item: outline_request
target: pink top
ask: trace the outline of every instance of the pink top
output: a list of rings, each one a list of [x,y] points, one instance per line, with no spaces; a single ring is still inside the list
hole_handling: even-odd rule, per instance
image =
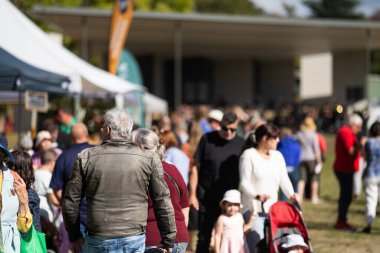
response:
[[[223,230],[221,242],[221,246],[220,253],[249,253],[247,246],[244,240],[244,230],[243,232],[244,221],[243,217],[241,213],[237,213],[236,215],[230,216],[223,215],[221,216],[223,223]]]

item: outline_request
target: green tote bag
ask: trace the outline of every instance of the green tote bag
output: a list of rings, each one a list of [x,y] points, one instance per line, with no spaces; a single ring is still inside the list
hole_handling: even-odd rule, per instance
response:
[[[37,231],[35,230],[34,225],[32,225],[25,239],[20,234],[20,239],[21,243],[20,252],[23,253],[47,253],[45,234]]]

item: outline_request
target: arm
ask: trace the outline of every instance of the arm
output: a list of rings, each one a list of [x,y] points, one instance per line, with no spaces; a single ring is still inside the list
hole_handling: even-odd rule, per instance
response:
[[[25,233],[29,230],[31,226],[33,221],[33,217],[30,212],[28,202],[28,196],[25,183],[24,182],[22,178],[17,175],[14,179],[14,189],[16,192],[19,202],[19,206],[17,224],[18,228],[21,232]]]
[[[256,216],[253,210],[250,210],[250,217],[248,221],[248,222],[243,225],[243,229],[244,233],[246,233],[250,231],[254,221],[256,217]]]
[[[53,192],[57,200],[59,201],[60,205],[62,205],[62,190],[60,189],[53,189]]]
[[[59,207],[61,206],[61,204],[55,195],[54,192],[50,192],[52,193],[49,193],[48,198],[49,196],[49,200],[54,206]]]
[[[81,197],[83,195],[82,190],[83,182],[81,170],[82,166],[82,161],[80,157],[78,157],[75,162],[71,177],[67,185],[65,194],[63,199],[62,208],[62,213],[66,229],[72,242],[76,241],[82,238],[81,231],[80,233],[79,213]]]
[[[239,163],[240,184],[240,188],[244,194],[248,196],[253,199],[257,198],[257,193],[251,181],[252,174],[254,169],[253,166],[249,153],[246,151],[244,151],[240,158]]]
[[[185,220],[186,227],[187,225],[188,227],[189,217],[189,212],[190,208],[188,207],[184,208],[182,208],[182,212],[184,216]]]
[[[169,190],[165,182],[164,178],[164,174],[161,162],[157,154],[154,154],[152,159],[151,168],[152,168],[149,185],[149,190],[151,194],[152,201],[158,228],[159,228],[162,240],[161,243],[164,248],[171,248],[174,242],[176,235],[176,227],[174,215],[174,210],[171,202]]]
[[[314,149],[316,157],[317,163],[322,163],[321,148],[318,140],[318,136],[316,132],[315,136],[314,145]]]
[[[198,166],[195,161],[194,164],[191,168],[190,172],[189,185],[190,192],[189,193],[189,200],[190,206],[192,206],[197,210],[199,210],[199,202],[196,195],[196,191],[198,183]]]
[[[223,232],[223,223],[222,216],[219,216],[219,217],[216,223],[215,228],[215,253],[220,253],[221,244],[221,240]]]

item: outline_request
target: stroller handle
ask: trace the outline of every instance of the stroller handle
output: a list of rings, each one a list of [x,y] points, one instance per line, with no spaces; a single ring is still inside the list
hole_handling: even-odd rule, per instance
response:
[[[297,209],[302,213],[302,211],[300,203],[296,200],[291,200],[290,198],[290,203]],[[266,214],[264,207],[265,201],[261,201],[261,207],[262,213]]]

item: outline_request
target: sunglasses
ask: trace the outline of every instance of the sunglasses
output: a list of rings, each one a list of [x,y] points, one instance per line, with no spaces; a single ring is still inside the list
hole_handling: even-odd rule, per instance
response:
[[[234,128],[229,128],[226,126],[221,126],[221,129],[226,132],[229,131],[231,131],[233,133],[238,129]]]

